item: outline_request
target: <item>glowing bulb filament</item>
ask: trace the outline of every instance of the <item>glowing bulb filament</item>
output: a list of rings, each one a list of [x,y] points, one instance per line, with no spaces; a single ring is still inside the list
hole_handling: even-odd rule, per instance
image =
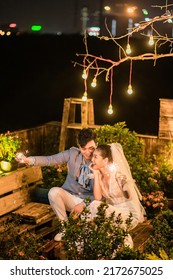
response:
[[[82,97],[82,101],[87,101],[87,92],[85,91]]]
[[[82,77],[83,79],[87,79],[87,74],[85,68],[83,71]]]
[[[166,21],[169,23],[173,23],[173,22],[172,18],[170,18]],[[166,14],[168,17],[171,16],[171,12],[169,11],[168,10]]]
[[[108,108],[108,114],[113,114],[113,111],[111,103]]]
[[[130,44],[127,44],[126,51],[127,54],[131,54],[131,49]]]
[[[132,94],[133,92],[133,90],[131,84],[129,84],[127,91],[128,94]]]
[[[151,44],[151,47],[154,43],[153,35],[150,35],[149,42],[148,42],[150,46]]]
[[[173,23],[173,20],[172,19],[168,19],[168,23]]]
[[[97,83],[96,78],[94,78],[91,84],[92,87],[96,87]]]

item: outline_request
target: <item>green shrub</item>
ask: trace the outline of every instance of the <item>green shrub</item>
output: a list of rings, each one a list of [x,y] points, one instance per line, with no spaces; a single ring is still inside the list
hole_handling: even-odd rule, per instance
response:
[[[124,153],[130,166],[133,177],[136,181],[137,184],[140,188],[141,181],[144,181],[144,186],[145,184],[146,178],[145,174],[145,170],[147,170],[148,165],[146,162],[146,157],[144,160],[143,155],[144,142],[137,137],[137,133],[133,131],[130,131],[126,126],[125,122],[120,122],[113,125],[114,126],[109,125],[105,125],[99,128],[96,128],[95,131],[97,133],[98,139],[98,143],[101,144],[118,143],[122,145]]]
[[[66,178],[67,174],[67,166],[65,165],[58,165],[56,166],[46,166],[42,167],[42,175],[43,177],[41,187],[44,188],[61,187],[63,184]]]
[[[107,144],[117,142],[121,144],[130,167],[132,175],[136,182],[139,188],[142,193],[150,193],[154,191],[163,191],[166,197],[173,197],[173,176],[172,163],[169,158],[172,153],[172,145],[170,143],[163,148],[159,154],[155,155],[151,155],[143,156],[144,142],[137,137],[137,133],[129,130],[126,126],[125,122],[120,122],[113,125],[105,125],[99,128],[96,128],[95,131],[98,136],[98,144]]]
[[[47,241],[40,238],[33,232],[29,232],[27,231],[23,233],[19,233],[19,227],[21,224],[20,219],[14,219],[9,221],[7,220],[2,226],[4,227],[4,231],[0,233],[0,260],[34,260],[45,259],[45,258],[42,254],[43,247],[46,243]]]
[[[157,181],[160,188],[160,190],[162,190],[167,198],[173,198],[173,171],[167,163],[163,163],[162,161],[158,162],[157,163],[158,167],[154,169],[157,169],[157,174],[155,174],[155,178]]]
[[[62,241],[66,256],[67,259],[74,260],[98,260],[105,259],[103,260],[120,259],[141,259],[142,255],[138,252],[132,249],[128,246],[123,243],[128,233],[129,228],[131,223],[131,217],[126,221],[127,229],[122,228],[122,219],[120,214],[116,219],[113,212],[108,218],[105,213],[107,206],[104,202],[98,208],[98,212],[96,216],[91,221],[89,217],[90,212],[87,206],[84,209],[80,217],[74,217],[73,213],[69,217],[68,222],[63,222],[61,225],[61,230],[64,234]]]
[[[158,258],[162,258],[163,257],[159,254],[163,251],[167,254],[168,258],[172,259],[173,257],[173,213],[170,209],[163,211],[152,220],[153,230],[153,232],[149,239],[146,243],[144,250],[144,253],[149,254],[155,254]]]
[[[137,134],[136,132],[132,131],[129,130],[126,126],[125,122],[120,122],[113,125],[114,126],[109,125],[105,125],[99,128],[96,128],[95,131],[97,133],[98,143],[100,144],[119,143],[123,146],[124,153],[129,163],[132,170],[135,170],[137,165],[141,160],[143,156],[143,150],[144,144],[142,140],[138,139]]]
[[[151,190],[154,190],[157,184],[158,187],[156,188],[164,192],[165,196],[168,198],[173,198],[173,164],[172,159],[173,145],[170,141],[168,143],[159,149],[157,154],[150,155],[150,159],[151,165],[150,172],[148,167],[149,175],[149,179],[153,181],[153,185],[154,189]]]

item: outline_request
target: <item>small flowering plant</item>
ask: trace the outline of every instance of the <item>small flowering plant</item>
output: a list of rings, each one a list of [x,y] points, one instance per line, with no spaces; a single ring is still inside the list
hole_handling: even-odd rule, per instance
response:
[[[148,170],[146,167],[146,170],[144,169],[140,178],[139,181],[140,188],[141,192],[148,193],[154,192],[157,191],[162,191],[167,198],[173,198],[173,170],[169,165],[165,164],[159,164],[161,165],[153,166],[148,166]]]
[[[8,132],[4,134],[0,134],[0,160],[6,161],[10,162],[15,159],[16,154],[18,150],[19,149],[20,149],[22,144],[22,140],[18,135]]]
[[[150,186],[152,183],[152,190],[156,190],[156,185],[158,185],[160,191],[163,191],[164,195],[168,198],[173,198],[173,171],[170,167],[165,164],[163,164],[158,167],[156,165],[153,169],[152,176],[148,177],[148,181],[150,181]],[[154,186],[155,188],[155,189],[153,188]]]
[[[170,169],[162,168],[162,172],[160,172],[160,176],[159,183],[161,189],[164,193],[167,198],[173,198],[173,172],[172,168],[170,171]]]
[[[165,196],[163,191],[154,191],[147,193],[143,193],[142,196],[142,203],[146,211],[147,218],[151,219],[155,217],[157,215],[163,210],[167,208],[167,200]]]

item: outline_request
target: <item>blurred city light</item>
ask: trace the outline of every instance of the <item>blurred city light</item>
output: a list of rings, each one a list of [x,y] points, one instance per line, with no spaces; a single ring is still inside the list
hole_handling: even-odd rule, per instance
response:
[[[9,26],[11,28],[16,28],[17,26],[17,24],[15,23],[10,23]]]
[[[42,28],[42,26],[40,25],[32,25],[31,28],[32,31],[40,31]]]
[[[135,6],[131,7],[128,7],[127,9],[127,13],[132,14],[137,10],[137,7]]]
[[[142,9],[142,11],[144,15],[148,15],[148,11],[146,9]]]

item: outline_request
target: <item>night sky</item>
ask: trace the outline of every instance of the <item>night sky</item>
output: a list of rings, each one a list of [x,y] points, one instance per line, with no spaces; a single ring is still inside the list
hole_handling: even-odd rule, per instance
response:
[[[72,61],[77,61],[76,53],[84,52],[83,36],[75,34],[57,36],[52,34],[34,35],[25,34],[21,36],[7,37],[0,38],[0,52],[1,56],[0,79],[0,94],[1,98],[0,103],[1,109],[0,128],[0,132],[29,128],[50,121],[61,121],[64,97],[81,97],[84,90],[80,67],[74,67]],[[105,83],[103,76],[95,89],[88,88],[89,97],[94,99],[95,115],[95,120],[96,124],[113,124],[119,121],[125,121],[130,129],[142,134],[157,135],[158,131],[159,113],[159,98],[173,98],[172,69],[172,58],[168,58],[157,61],[156,66],[153,65],[153,61],[147,62],[136,62],[133,67],[133,86],[135,91],[133,96],[128,96],[126,92],[129,76],[129,64],[124,64],[117,68],[114,83],[113,105],[115,109],[115,113],[111,117],[107,113],[107,108],[109,104],[109,83]],[[23,28],[39,16],[43,20],[50,23],[50,31],[54,23],[61,22],[62,16],[65,19],[64,24],[64,29],[67,25],[68,16],[63,12],[66,8],[62,7],[62,3],[68,2],[69,7],[73,6],[74,1],[58,1],[50,0],[48,5],[43,1],[33,0],[27,1],[8,0],[4,1],[0,1],[0,16],[1,20],[18,21]],[[99,54],[103,52],[107,56],[113,53],[114,49],[109,46],[107,42],[100,42],[100,40],[95,38],[90,38],[91,51]],[[134,45],[142,52],[145,44],[144,41],[133,40]],[[12,6],[7,13],[7,7]],[[161,1],[149,1],[158,3]],[[4,114],[8,112],[7,116]]]
[[[103,6],[108,5],[114,7],[115,3],[118,4],[129,3],[138,6],[139,10],[144,7],[148,9],[153,5],[162,5],[166,2],[163,0],[134,0],[132,1],[124,0],[63,0],[25,0],[0,0],[0,23],[16,22],[21,30],[28,30],[33,23],[41,24],[43,27],[43,31],[47,33],[52,32],[63,32],[71,33],[77,26],[77,21],[76,14],[81,12],[80,11],[83,6],[88,6],[89,12],[91,13],[98,9],[101,1],[103,2]],[[151,8],[152,16],[155,16],[156,9]]]

